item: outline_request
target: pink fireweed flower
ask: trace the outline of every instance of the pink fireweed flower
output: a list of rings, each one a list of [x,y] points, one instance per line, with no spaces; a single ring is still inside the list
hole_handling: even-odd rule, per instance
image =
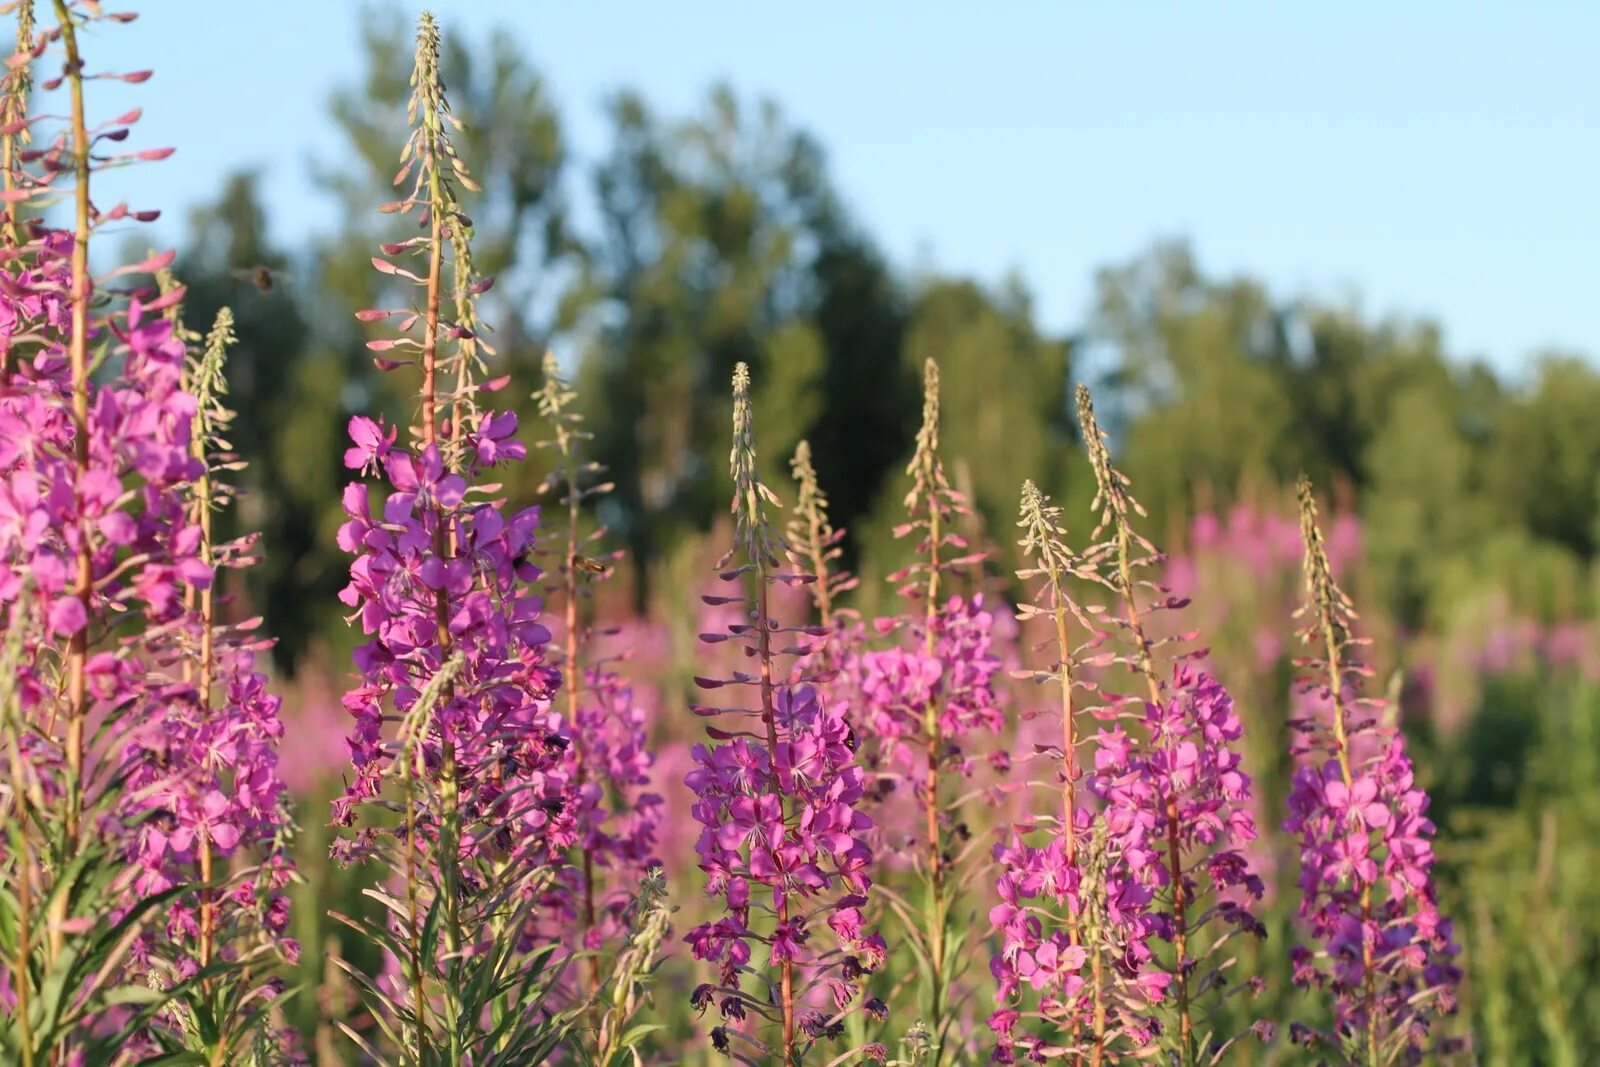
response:
[[[1050,795],[1054,814],[1028,814],[995,849],[998,902],[988,916],[999,935],[999,951],[989,960],[1001,1007],[988,1020],[996,1045],[994,1059],[1003,1063],[1071,1055],[1091,1058],[1140,1051],[1154,1029],[1149,1010],[1163,998],[1170,976],[1155,966],[1150,944],[1157,927],[1150,870],[1158,863],[1151,837],[1156,822],[1132,796],[1141,796],[1142,777],[1129,766],[1136,750],[1119,727],[1099,735],[1095,774],[1086,781],[1079,759],[1079,717],[1092,709],[1078,706],[1077,696],[1086,688],[1079,661],[1086,648],[1074,645],[1068,631],[1073,624],[1089,629],[1091,647],[1099,641],[1086,613],[1070,598],[1069,581],[1086,575],[1085,564],[1066,547],[1059,509],[1030,482],[1023,484],[1020,525],[1026,533],[1020,542],[1031,564],[1017,573],[1024,582],[1039,580],[1033,600],[1019,607],[1019,621],[1051,621],[1055,662],[1050,670],[1018,672],[1022,678],[1054,687],[1060,699],[1055,743],[1039,743],[1031,754],[1019,756],[1018,768],[1048,767],[1050,780],[1029,780],[1028,808],[1041,792]]]
[[[1262,897],[1264,887],[1243,853],[1258,834],[1250,811],[1251,781],[1242,771],[1238,747],[1243,731],[1231,699],[1221,684],[1188,662],[1179,662],[1162,704],[1146,704],[1141,744],[1130,746],[1120,728],[1102,733],[1103,742],[1097,755],[1094,790],[1106,801],[1109,819],[1139,823],[1154,847],[1176,845],[1184,887],[1180,899],[1190,908],[1202,898],[1215,902],[1218,916],[1231,926],[1265,936],[1247,906]],[[1164,861],[1144,864],[1139,873],[1149,885],[1170,890],[1171,866]],[[1175,916],[1158,906],[1152,912],[1162,939],[1171,939]],[[1160,898],[1170,907],[1170,891]]]
[[[180,897],[169,913],[168,938],[202,966],[210,964],[216,951],[232,951],[227,942],[263,929],[293,959],[299,947],[285,936],[288,913],[286,836],[291,827],[284,784],[278,772],[278,748],[283,735],[279,698],[268,692],[265,675],[256,669],[256,655],[272,644],[255,632],[258,619],[230,625],[219,622],[210,581],[192,583],[184,594],[182,624],[165,626],[151,646],[155,661],[180,681],[150,694],[161,715],[134,731],[123,755],[129,767],[128,788],[155,817],[141,823],[133,844],[137,892],[156,893],[197,877],[209,879],[249,858],[259,862],[251,877],[235,882],[231,892],[208,891],[198,898]],[[223,405],[225,351],[233,343],[231,311],[223,309],[202,348],[186,354],[187,334],[165,319],[155,341],[129,346],[142,358],[158,351],[181,362],[184,389],[192,395],[190,455],[200,463],[195,482],[187,490],[177,539],[186,547],[193,539],[199,557],[179,567],[195,574],[241,569],[255,562],[253,535],[217,545],[211,536],[211,514],[227,496],[219,474],[232,461],[221,438],[234,414]],[[137,368],[147,380],[153,370],[142,365]]]
[[[861,809],[865,778],[855,759],[855,737],[841,705],[825,700],[798,667],[785,674],[775,663],[780,655],[807,656],[828,633],[821,627],[782,627],[769,615],[772,584],[810,579],[776,570],[790,550],[765,516],[775,497],[757,476],[747,367],[740,363],[734,375],[734,444],[731,460],[736,540],[747,563],[722,571],[730,583],[748,577],[753,587],[748,613],[729,623],[726,634],[704,635],[711,646],[731,642],[745,650],[757,672],[735,670],[728,679],[697,678],[704,689],[750,687],[759,694],[759,708],[694,708],[699,715],[754,719],[755,730],[707,727],[711,743],[695,745],[686,785],[694,795],[693,818],[702,826],[696,848],[708,895],[719,899],[725,914],[691,929],[685,937],[696,958],[718,965],[720,987],[697,988],[690,1003],[702,1012],[715,1000],[726,1024],[711,1031],[714,1047],[729,1047],[729,1025],[745,1039],[786,1062],[796,1062],[803,1048],[842,1033],[841,1020],[859,998],[861,978],[879,967],[888,951],[883,940],[863,926],[872,857],[865,838],[873,823]],[[798,998],[807,988],[826,992],[829,1010],[801,1011]],[[744,1029],[764,1018],[778,1029],[766,1037]],[[747,975],[760,986],[755,993],[744,988]],[[774,638],[794,643],[775,649]]]
[[[593,871],[609,875],[612,881],[597,892],[583,947],[593,950],[624,933],[623,919],[634,894],[634,885],[643,872],[660,864],[655,848],[664,810],[664,799],[652,789],[655,758],[647,746],[647,717],[644,709],[634,698],[633,689],[604,667],[592,667],[585,671],[585,698],[579,709],[572,751],[584,753],[585,777],[576,790],[574,816],[579,844],[589,859]],[[565,908],[570,914],[575,902],[565,897]]]
[[[13,1031],[24,1061],[93,1057],[73,1031],[113,1035],[125,1021],[135,1022],[114,1050],[127,1058],[204,1047],[209,1060],[246,1038],[282,987],[251,970],[266,961],[262,932],[290,959],[282,836],[287,825],[276,771],[277,705],[250,668],[252,624],[220,627],[210,610],[216,571],[243,563],[248,540],[221,547],[210,539],[212,435],[221,383],[220,347],[208,382],[196,382],[179,316],[183,292],[166,273],[170,252],[92,276],[92,239],[101,226],[155,213],[92,207],[91,180],[100,168],[167,152],[117,153],[139,111],[91,127],[84,108],[86,74],[78,33],[110,16],[91,3],[58,3],[56,24],[34,35],[31,4],[18,7],[18,46],[3,80],[8,197],[0,274],[0,607],[5,613],[7,793],[18,817],[0,849],[5,883],[50,903],[49,938],[28,940],[38,919],[21,892],[16,922],[22,966],[0,978],[44,1029]],[[56,44],[63,74],[41,88],[70,85],[70,116],[57,131],[20,115],[31,85],[29,68]],[[213,1035],[198,1034],[161,993],[204,968]],[[59,1011],[41,1010],[33,980],[72,958],[80,963]],[[74,230],[51,230],[34,218],[34,195],[56,199],[69,190],[77,207]],[[128,1006],[136,998],[158,1009],[141,1020]],[[175,889],[159,910],[148,910],[153,893]],[[74,860],[91,865],[67,882]],[[19,151],[29,129],[37,147]],[[27,958],[47,943],[46,959]]]
[[[861,723],[879,740],[879,754],[909,770],[916,759],[925,757],[925,718],[928,707],[935,707],[941,737],[952,746],[969,733],[997,733],[1005,723],[994,683],[1002,662],[992,649],[993,614],[986,608],[983,593],[969,597],[951,596],[928,618],[908,622],[900,631],[902,643],[884,650],[864,652],[860,657],[856,682],[862,697]],[[952,764],[964,773],[970,773],[971,761],[952,747]]]
[[[603,639],[615,635],[596,631],[583,612],[583,601],[592,595],[588,582],[609,577],[613,568],[587,558],[604,534],[603,527],[584,537],[580,532],[582,506],[610,491],[603,465],[583,458],[583,443],[592,438],[575,407],[578,395],[562,380],[555,357],[547,352],[543,366],[545,383],[535,397],[555,436],[542,444],[556,452],[559,462],[543,486],[545,492],[560,488],[566,528],[558,574],[550,589],[560,596],[563,620],[559,653],[565,711],[573,742],[566,754],[567,771],[574,785],[576,843],[572,860],[546,896],[547,911],[570,932],[568,943],[594,953],[586,962],[589,991],[599,990],[607,963],[597,954],[627,931],[623,918],[643,876],[660,863],[654,852],[664,807],[664,798],[651,790],[654,757],[648,746],[648,715],[616,671],[628,654],[607,657],[600,650]],[[480,419],[476,455],[511,456],[516,449],[505,417]]]
[[[349,741],[356,776],[335,808],[336,823],[352,825],[356,803],[375,797],[397,753],[384,738],[385,704],[405,714],[453,653],[462,659],[451,693],[432,711],[420,745],[422,766],[441,767],[448,747],[458,776],[461,816],[465,824],[491,823],[499,828],[488,840],[464,834],[457,844],[464,858],[487,846],[501,847],[532,867],[551,863],[575,834],[562,761],[568,742],[564,725],[550,705],[559,678],[542,658],[551,635],[540,619],[540,598],[527,587],[540,573],[528,560],[538,523],[537,507],[505,515],[499,502],[469,500],[467,476],[447,473],[434,444],[413,451],[386,444],[394,436],[379,423],[359,416],[351,420],[352,441],[378,443],[373,452],[354,447],[345,461],[359,469],[378,464],[388,483],[380,514],[374,515],[367,487],[353,482],[343,495],[348,518],[338,534],[340,547],[355,554],[350,581],[339,596],[370,639],[355,652],[364,679],[343,700],[355,723]],[[431,840],[437,835],[436,816],[425,813],[418,831]],[[482,470],[473,459],[468,474]]]
[[[1112,592],[1115,604],[1107,609],[1080,609],[1073,614],[1091,633],[1085,657],[1101,666],[1125,669],[1144,689],[1145,700],[1107,693],[1092,713],[1112,724],[1098,733],[1092,788],[1114,833],[1134,825],[1147,852],[1134,850],[1134,877],[1154,894],[1148,910],[1156,939],[1166,944],[1155,956],[1171,987],[1161,1011],[1160,1039],[1169,1054],[1184,1063],[1203,1053],[1195,1022],[1202,995],[1228,996],[1225,973],[1234,960],[1223,946],[1240,931],[1265,936],[1248,908],[1263,895],[1263,885],[1242,851],[1256,838],[1249,776],[1242,770],[1243,726],[1225,689],[1192,662],[1204,654],[1186,647],[1195,633],[1154,631],[1152,622],[1187,608],[1189,601],[1143,576],[1166,561],[1159,549],[1135,529],[1134,518],[1144,514],[1126,475],[1115,467],[1088,390],[1080,384],[1076,395],[1081,431],[1098,487],[1092,507],[1099,517],[1091,545],[1072,573]],[[1236,1034],[1212,1039],[1211,1055],[1230,1046]],[[1205,930],[1215,919],[1225,927],[1220,932]]]
[[[383,1027],[397,1059],[415,1061],[448,1046],[475,1059],[493,1049],[537,1048],[560,1029],[544,1009],[561,971],[549,964],[547,895],[577,837],[570,726],[553,704],[561,673],[546,657],[550,641],[533,561],[541,511],[506,507],[494,468],[524,458],[514,414],[483,409],[481,399],[505,383],[486,377],[492,330],[478,318],[477,300],[490,286],[472,267],[472,222],[457,200],[457,188],[477,189],[450,138],[459,125],[444,94],[438,24],[425,12],[418,22],[407,139],[395,183],[407,191],[390,209],[417,228],[414,237],[384,246],[385,255],[419,260],[415,271],[382,257],[372,265],[398,288],[384,295],[412,307],[358,312],[364,323],[397,317],[400,337],[369,340],[371,351],[416,353],[418,421],[404,442],[380,419],[354,418],[345,465],[376,481],[347,486],[339,545],[355,557],[341,599],[368,640],[354,652],[360,679],[343,701],[354,722],[349,740],[354,778],[333,809],[336,824],[352,826],[359,808],[398,809],[398,826],[386,817],[336,841],[334,855],[342,860],[376,859],[394,873],[381,920],[350,924],[402,963],[393,985],[361,990],[374,1014],[406,1023]],[[380,369],[399,370],[413,361],[377,358]]]
[[[1293,722],[1300,737],[1295,750],[1306,758],[1294,776],[1285,829],[1299,840],[1301,915],[1315,946],[1293,948],[1295,984],[1331,993],[1335,1023],[1331,1035],[1304,1031],[1364,1063],[1419,1062],[1454,1043],[1433,1033],[1439,1018],[1456,1010],[1455,987],[1460,979],[1450,921],[1439,912],[1432,878],[1434,825],[1426,816],[1428,797],[1417,785],[1402,733],[1375,720],[1378,703],[1357,697],[1364,669],[1356,658],[1362,640],[1353,636],[1354,606],[1334,579],[1319,527],[1310,482],[1301,479],[1300,496],[1309,601],[1302,636],[1312,648],[1331,657],[1303,661],[1316,672],[1300,680],[1303,692],[1315,696],[1313,715]]]

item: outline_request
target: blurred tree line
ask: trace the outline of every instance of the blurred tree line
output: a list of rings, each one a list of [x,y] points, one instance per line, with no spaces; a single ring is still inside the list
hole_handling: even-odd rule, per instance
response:
[[[1217,506],[1305,471],[1362,513],[1381,594],[1403,622],[1425,625],[1488,574],[1526,611],[1549,615],[1593,608],[1584,579],[1600,538],[1600,372],[1578,355],[1550,354],[1519,382],[1450,356],[1434,323],[1371,321],[1350,308],[1277,296],[1253,279],[1205,277],[1185,243],[1163,243],[1099,274],[1093,313],[1074,336],[1051,336],[1038,326],[1024,279],[991,286],[962,277],[908,278],[889,263],[832,186],[824,149],[771,102],[752,102],[719,85],[692,116],[662,115],[636,93],[619,90],[606,104],[610,144],[594,163],[574,162],[549,86],[508,34],[481,41],[446,34],[448,84],[467,131],[456,142],[484,189],[473,209],[478,267],[498,279],[484,310],[530,441],[540,436],[528,395],[538,388],[542,351],[553,346],[580,384],[600,453],[619,486],[604,516],[632,554],[639,600],[671,547],[724,512],[727,382],[738,360],[753,366],[768,478],[785,485],[793,445],[807,437],[839,523],[851,529],[863,567],[884,574],[920,403],[917,367],[930,356],[943,368],[946,448],[1009,572],[1015,497],[1025,475],[1071,503],[1086,537],[1089,482],[1072,443],[1071,384],[1082,377],[1095,386],[1155,527],[1177,537],[1196,506]],[[234,442],[250,461],[250,502],[240,521],[264,531],[266,565],[253,571],[247,606],[266,615],[284,669],[319,642],[343,647],[343,621],[330,609],[347,567],[336,546],[344,425],[351,411],[378,409],[405,420],[404,385],[373,369],[354,310],[380,303],[382,278],[368,264],[379,240],[393,240],[392,216],[380,215],[403,136],[411,28],[397,14],[368,17],[362,80],[337,91],[331,108],[350,155],[318,178],[344,209],[344,228],[305,250],[276,242],[252,174],[233,176],[213,202],[196,210],[179,263],[196,323],[225,303],[235,307],[240,341],[231,366],[240,410]],[[531,500],[543,460],[536,455],[507,491]]]

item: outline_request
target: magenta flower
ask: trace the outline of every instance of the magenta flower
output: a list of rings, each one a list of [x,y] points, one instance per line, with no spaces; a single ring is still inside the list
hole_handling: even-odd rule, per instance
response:
[[[1315,697],[1313,715],[1296,720],[1296,752],[1308,757],[1295,774],[1284,828],[1299,840],[1301,914],[1315,947],[1294,947],[1295,984],[1328,991],[1333,997],[1334,1026],[1331,1034],[1301,1031],[1341,1049],[1352,1061],[1367,1064],[1417,1062],[1454,1044],[1434,1033],[1439,1018],[1456,1010],[1455,987],[1460,979],[1450,921],[1439,913],[1432,877],[1434,824],[1426,817],[1429,797],[1417,786],[1402,734],[1372,718],[1379,704],[1356,696],[1364,669],[1356,660],[1352,605],[1335,581],[1317,521],[1311,486],[1302,478],[1300,492],[1307,579],[1311,599],[1302,636],[1318,653],[1331,649],[1331,658],[1306,662],[1322,673],[1301,678],[1302,693]]]
[[[747,563],[723,572],[729,582],[749,576],[754,588],[747,614],[730,621],[726,634],[705,634],[708,645],[736,642],[747,650],[759,674],[736,670],[729,679],[697,678],[702,689],[749,686],[759,693],[759,708],[694,709],[707,717],[750,716],[760,732],[709,727],[710,744],[696,744],[685,783],[695,796],[692,814],[701,829],[696,847],[708,894],[718,899],[725,914],[693,928],[685,937],[696,958],[718,965],[719,987],[697,989],[690,1002],[702,1011],[716,998],[721,1016],[742,1038],[794,1063],[804,1047],[842,1034],[842,1017],[859,1001],[862,976],[879,968],[888,949],[880,937],[864,929],[862,907],[867,903],[872,857],[865,838],[873,823],[860,809],[865,778],[855,759],[855,737],[840,705],[825,701],[799,670],[781,673],[775,640],[789,642],[788,654],[804,658],[828,633],[820,627],[782,627],[770,616],[769,593],[775,582],[805,580],[776,570],[789,548],[767,520],[765,506],[777,501],[756,474],[748,369],[741,363],[734,374],[733,508],[737,540]],[[796,999],[809,987],[830,997],[832,1011],[802,1010]],[[772,1022],[778,1033],[765,1037],[744,1031],[752,1016]],[[730,1030],[724,1025],[711,1031],[714,1047],[729,1047]],[[707,598],[720,605],[730,598]]]

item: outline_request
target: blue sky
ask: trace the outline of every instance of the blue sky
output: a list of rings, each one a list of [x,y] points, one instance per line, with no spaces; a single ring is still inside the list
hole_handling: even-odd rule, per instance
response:
[[[618,85],[638,87],[667,114],[690,111],[714,79],[776,99],[827,146],[838,187],[900,267],[971,273],[990,281],[1017,267],[1030,281],[1046,326],[1067,330],[1084,320],[1096,266],[1126,260],[1160,236],[1189,235],[1207,271],[1262,276],[1279,292],[1355,301],[1369,314],[1432,315],[1445,325],[1450,349],[1517,373],[1536,350],[1555,345],[1600,355],[1599,270],[1600,78],[1592,54],[1600,33],[1600,5],[1311,4],[960,4],[938,0],[791,4],[437,0],[444,28],[480,35],[497,23],[515,31],[554,87],[580,159],[593,158],[605,145],[599,102]],[[358,2],[281,0],[258,4],[148,0],[137,23],[100,31],[84,46],[91,68],[157,68],[151,82],[100,96],[107,113],[134,98],[146,110],[139,143],[178,146],[172,161],[115,175],[118,195],[177,219],[235,167],[262,166],[277,232],[289,240],[337,221],[306,177],[311,158],[336,162],[342,149],[325,112],[330,88],[356,77]]]

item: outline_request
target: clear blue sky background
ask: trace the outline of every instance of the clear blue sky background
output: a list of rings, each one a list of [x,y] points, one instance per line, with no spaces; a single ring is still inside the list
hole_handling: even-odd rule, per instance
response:
[[[1280,293],[1356,299],[1369,314],[1432,315],[1445,325],[1451,350],[1519,372],[1539,348],[1559,345],[1600,355],[1597,176],[1600,159],[1600,4],[1136,4],[819,1],[803,4],[436,0],[446,30],[481,35],[496,23],[514,30],[556,90],[580,161],[594,158],[606,143],[599,102],[616,86],[634,85],[668,114],[689,111],[714,79],[775,99],[825,143],[842,193],[900,267],[968,272],[993,282],[1014,266],[1031,281],[1045,325],[1066,330],[1084,321],[1096,266],[1127,259],[1160,236],[1189,235],[1206,270],[1262,276]],[[116,176],[124,196],[177,218],[238,166],[262,166],[277,232],[288,241],[337,221],[308,179],[309,160],[338,161],[342,148],[325,109],[331,86],[358,77],[356,0],[146,0],[138,23],[101,31],[85,46],[91,67],[156,67],[150,83],[115,93],[145,106],[140,143],[177,145],[173,160]]]

